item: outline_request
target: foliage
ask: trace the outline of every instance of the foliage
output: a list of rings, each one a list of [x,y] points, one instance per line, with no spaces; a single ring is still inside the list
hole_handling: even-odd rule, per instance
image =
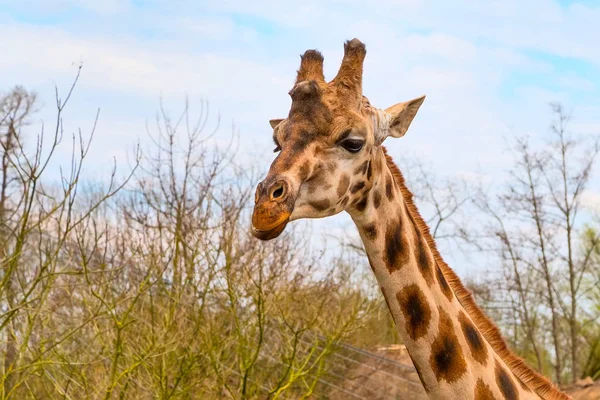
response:
[[[56,98],[57,119],[53,130],[40,133],[32,147],[27,125],[36,111],[37,97],[19,86],[0,98],[1,185],[0,190],[0,363],[2,398],[274,398],[304,398],[314,395],[326,376],[335,376],[339,385],[349,384],[331,358],[342,351],[360,351],[398,342],[394,324],[370,272],[355,268],[364,262],[362,245],[348,238],[332,253],[311,252],[309,235],[294,229],[273,242],[259,242],[248,234],[248,208],[257,174],[236,164],[235,136],[224,138],[218,125],[210,131],[208,109],[204,104],[194,121],[187,104],[175,120],[161,107],[154,128],[148,131],[152,146],[136,151],[133,166],[125,175],[113,168],[108,182],[92,185],[82,179],[95,132],[72,135],[72,162],[63,168],[56,184],[57,149],[64,145],[63,114],[77,80],[64,99]],[[536,147],[527,138],[518,138],[513,149],[514,163],[508,182],[489,194],[462,180],[441,181],[418,161],[402,168],[436,238],[447,251],[458,248],[491,256],[490,272],[484,281],[468,282],[482,307],[499,325],[513,348],[537,369],[560,382],[587,375],[600,379],[600,236],[597,221],[580,222],[587,211],[581,206],[599,148],[597,143],[584,143],[567,131],[568,116],[556,104],[549,143]]]
[[[1,248],[0,317],[2,352],[2,398],[253,398],[306,397],[312,393],[335,346],[359,327],[375,303],[349,283],[343,255],[337,257],[327,271],[323,267],[332,261],[306,251],[306,238],[288,235],[274,242],[262,243],[248,235],[247,205],[252,196],[252,175],[235,165],[232,148],[211,147],[211,138],[220,131],[207,132],[208,115],[205,108],[194,122],[187,106],[175,121],[161,108],[154,131],[150,132],[154,145],[146,152],[137,151],[132,170],[121,179],[114,168],[109,183],[92,188],[81,181],[94,133],[73,136],[73,157],[69,168],[60,177],[60,186],[53,186],[49,168],[63,139],[62,113],[72,92],[63,101],[57,97],[57,124],[47,147],[41,144],[49,139],[43,131],[31,156],[22,145],[26,120],[34,110],[35,96],[18,87],[2,98],[2,201],[0,205]]]

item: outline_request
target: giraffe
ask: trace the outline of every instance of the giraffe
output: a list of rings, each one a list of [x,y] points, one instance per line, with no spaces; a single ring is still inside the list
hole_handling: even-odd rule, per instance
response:
[[[345,43],[343,60],[335,78],[326,83],[323,73],[323,56],[316,50],[307,50],[302,56],[295,83],[290,92],[292,103],[287,118],[271,120],[276,156],[265,179],[257,185],[251,232],[257,239],[268,240],[278,237],[290,221],[306,218],[323,218],[346,210],[357,227],[371,266],[401,338],[405,344],[424,388],[431,399],[570,399],[548,380],[528,366],[508,349],[497,327],[484,315],[458,277],[442,258],[425,222],[420,215],[400,171],[381,145],[387,137],[398,138],[404,136],[426,96],[396,104],[386,109],[375,108],[362,93],[363,62],[366,55],[366,46],[356,38]]]

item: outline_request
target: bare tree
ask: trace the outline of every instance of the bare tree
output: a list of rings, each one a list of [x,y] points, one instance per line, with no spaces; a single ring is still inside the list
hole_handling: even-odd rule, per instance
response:
[[[469,219],[465,218],[465,212],[470,205],[470,201],[476,189],[474,184],[460,177],[440,177],[431,167],[427,167],[420,158],[403,158],[402,169],[410,189],[417,200],[420,210],[423,214],[433,236],[438,242],[445,243],[453,247],[472,242]]]
[[[9,253],[10,236],[14,231],[15,216],[18,212],[19,205],[24,200],[18,193],[25,182],[20,182],[19,167],[19,154],[22,150],[22,143],[21,130],[33,113],[37,95],[28,92],[21,87],[17,86],[12,91],[0,98],[0,144],[1,166],[0,199],[0,257],[5,260]],[[17,333],[16,320],[7,327],[4,366],[4,370],[8,370],[14,367],[17,359],[16,337]],[[8,308],[12,310],[15,306],[15,295],[16,285],[14,271],[7,264],[3,270],[3,286]],[[4,393],[10,392],[13,385],[13,379],[9,376],[4,382]]]
[[[570,339],[571,375],[573,381],[579,377],[579,354],[578,347],[580,342],[578,312],[582,281],[590,266],[589,256],[585,254],[578,261],[576,253],[577,228],[576,224],[578,215],[580,211],[581,199],[589,181],[597,155],[600,150],[600,140],[590,141],[577,140],[568,131],[568,124],[571,118],[560,104],[554,103],[551,106],[556,119],[551,126],[552,137],[549,148],[543,153],[538,161],[540,169],[546,181],[546,186],[553,208],[552,223],[556,225],[563,238],[554,250],[558,259],[568,267],[566,273],[569,284],[568,290],[569,304],[560,303],[569,325]]]
[[[589,275],[592,271],[591,253],[594,246],[582,248],[582,227],[578,219],[581,209],[581,200],[590,178],[599,149],[598,142],[574,138],[567,130],[568,117],[561,106],[554,104],[551,108],[556,119],[551,126],[552,136],[545,145],[536,150],[528,138],[516,138],[512,149],[515,160],[506,185],[496,193],[494,198],[481,194],[475,204],[489,217],[486,250],[496,252],[505,268],[504,280],[508,283],[497,298],[512,305],[513,315],[518,315],[514,333],[522,329],[528,347],[532,349],[538,369],[544,370],[545,358],[552,357],[552,368],[557,384],[567,379],[573,381],[579,377],[580,365],[581,324],[590,317],[589,313],[582,319],[578,312],[587,307],[582,298],[589,289]],[[542,328],[547,319],[550,324],[551,353],[547,355],[545,332]],[[568,350],[563,344],[569,343]]]
[[[39,359],[29,352],[31,343],[43,336],[36,335],[36,329],[45,319],[45,302],[54,291],[54,283],[64,274],[70,274],[69,269],[57,263],[68,246],[70,236],[95,209],[121,189],[112,179],[106,191],[88,202],[80,214],[76,209],[78,199],[77,190],[83,163],[89,151],[89,141],[84,140],[83,134],[73,135],[73,157],[67,173],[61,176],[62,185],[51,189],[44,185],[45,176],[50,162],[63,137],[61,115],[72,93],[74,84],[63,101],[56,93],[57,121],[50,143],[44,143],[44,131],[39,135],[31,156],[24,145],[22,130],[35,105],[35,96],[18,87],[1,102],[4,114],[0,119],[5,130],[2,140],[3,177],[1,216],[2,242],[0,265],[2,272],[0,284],[0,330],[6,343],[2,366],[2,393],[4,397],[12,397],[31,373]],[[55,347],[51,344],[45,351],[50,351]],[[60,333],[51,337],[60,340]]]
[[[359,329],[374,304],[360,285],[351,284],[346,259],[306,250],[308,241],[285,235],[271,243],[258,242],[248,233],[249,207],[256,174],[236,162],[236,137],[215,140],[220,128],[209,129],[208,104],[203,102],[198,118],[193,118],[187,103],[175,120],[161,107],[154,127],[149,130],[151,145],[142,153],[135,150],[133,168],[120,180],[114,167],[109,182],[80,181],[96,124],[87,138],[80,131],[72,136],[73,156],[55,184],[47,172],[64,137],[62,114],[74,88],[74,84],[63,100],[56,94],[57,120],[51,135],[42,130],[33,149],[23,143],[22,129],[34,105],[33,96],[19,88],[2,105],[3,174],[0,253],[0,321],[2,398],[192,398],[305,398],[314,394],[318,385],[335,385],[324,379],[337,344]]]

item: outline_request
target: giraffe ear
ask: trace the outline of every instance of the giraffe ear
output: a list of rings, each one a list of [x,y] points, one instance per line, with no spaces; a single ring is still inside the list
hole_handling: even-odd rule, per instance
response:
[[[407,131],[419,108],[425,99],[425,95],[406,102],[396,104],[386,109],[385,111],[389,116],[389,127],[388,136],[396,137],[396,138],[404,136]]]
[[[269,122],[271,127],[274,129],[285,119],[271,119]]]

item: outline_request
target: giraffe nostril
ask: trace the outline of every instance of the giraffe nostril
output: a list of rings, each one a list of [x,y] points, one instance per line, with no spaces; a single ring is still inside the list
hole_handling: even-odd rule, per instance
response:
[[[273,200],[279,200],[283,198],[285,196],[286,192],[286,187],[284,183],[280,181],[274,184],[270,189],[270,199]]]
[[[283,187],[279,187],[281,188],[276,189],[273,193],[272,197],[275,199],[280,198],[283,194]]]

